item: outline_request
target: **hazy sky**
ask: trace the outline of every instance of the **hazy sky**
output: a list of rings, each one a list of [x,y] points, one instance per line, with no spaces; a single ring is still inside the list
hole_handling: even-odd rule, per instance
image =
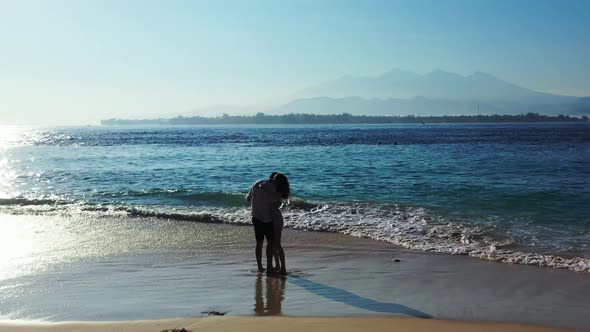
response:
[[[321,1],[180,1],[82,0],[58,1],[0,0],[0,124],[56,124],[95,123],[102,118],[185,113],[197,108],[218,105],[272,105],[285,101],[291,93],[308,86],[345,75],[378,75],[392,68],[400,68],[424,74],[438,68],[462,74],[483,71],[532,89],[574,95],[590,95],[590,1],[521,1],[515,0],[415,1]]]

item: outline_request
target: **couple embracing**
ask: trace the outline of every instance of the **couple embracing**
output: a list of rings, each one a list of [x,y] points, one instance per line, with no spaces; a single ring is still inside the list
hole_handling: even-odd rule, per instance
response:
[[[262,250],[265,237],[267,241],[266,253],[267,261],[266,273],[270,275],[275,274],[285,275],[287,274],[284,251],[281,245],[281,237],[283,225],[283,219],[280,207],[283,199],[288,199],[290,192],[290,187],[287,177],[281,173],[273,172],[269,178],[257,181],[253,184],[248,193],[247,199],[251,207],[252,222],[254,226],[256,242],[256,247],[255,254],[259,272],[265,272],[262,263]],[[273,257],[275,261],[275,265],[273,268]]]

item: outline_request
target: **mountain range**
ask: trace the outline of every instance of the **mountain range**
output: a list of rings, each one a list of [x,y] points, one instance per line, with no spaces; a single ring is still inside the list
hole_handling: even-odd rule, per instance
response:
[[[457,115],[480,114],[521,114],[531,112],[549,115],[590,115],[590,97],[575,97],[539,92],[508,82],[486,73],[478,72],[465,76],[441,70],[422,75],[404,70],[394,69],[376,77],[360,76],[346,76],[301,90],[293,95],[293,100],[277,109],[276,113],[298,113],[331,114],[348,113],[362,115]]]

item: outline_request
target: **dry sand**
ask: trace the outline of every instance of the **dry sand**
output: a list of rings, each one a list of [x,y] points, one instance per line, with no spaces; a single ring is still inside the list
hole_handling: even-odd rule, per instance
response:
[[[375,318],[366,317],[360,318],[344,317],[340,318],[282,317],[207,317],[209,318],[178,319],[150,321],[62,323],[44,324],[24,323],[20,324],[15,322],[5,323],[0,323],[0,332],[9,331],[20,331],[25,332],[42,331],[46,332],[57,331],[63,332],[74,331],[92,332],[97,331],[105,331],[154,332],[179,330],[184,328],[188,331],[198,332],[221,331],[249,331],[264,332],[277,331],[286,332],[291,331],[295,332],[304,331],[308,332],[319,331],[325,332],[372,331],[378,332],[383,331],[393,332],[400,331],[419,332],[417,331],[458,332],[464,331],[477,332],[505,331],[534,332],[567,331],[567,330],[525,325],[498,323],[486,323],[406,318]]]

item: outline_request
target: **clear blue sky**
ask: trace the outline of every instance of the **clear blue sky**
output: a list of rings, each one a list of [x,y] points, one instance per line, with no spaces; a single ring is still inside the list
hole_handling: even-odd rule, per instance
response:
[[[60,1],[0,0],[0,123],[92,123],[107,117],[132,117],[155,114],[176,114],[212,105],[271,105],[279,103],[299,89],[345,75],[377,75],[395,67],[424,74],[438,68],[462,74],[483,71],[531,89],[574,95],[590,95],[590,1],[520,1],[516,0],[414,1],[253,1],[180,1],[82,0]]]

